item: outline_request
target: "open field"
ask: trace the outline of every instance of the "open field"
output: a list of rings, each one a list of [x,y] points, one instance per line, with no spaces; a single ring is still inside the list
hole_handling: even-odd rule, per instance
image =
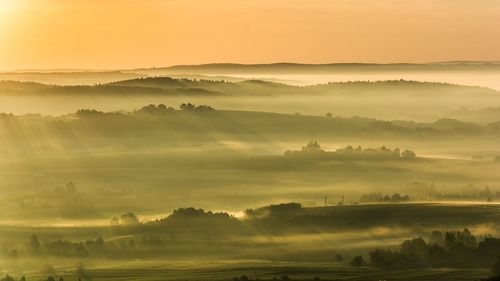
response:
[[[256,277],[260,280],[279,280],[286,276],[291,280],[309,281],[317,277],[321,280],[335,281],[339,280],[362,281],[390,280],[413,281],[438,281],[443,280],[466,281],[478,280],[488,274],[489,269],[474,268],[468,269],[447,269],[389,270],[379,270],[366,267],[358,269],[343,265],[328,263],[308,263],[286,262],[276,262],[249,260],[232,261],[178,261],[173,262],[165,261],[143,261],[119,262],[87,269],[88,276],[95,280],[120,281],[124,280],[137,281],[158,281],[162,280],[183,281],[196,281],[200,280],[215,281],[230,281],[243,276],[247,276],[252,279]],[[74,271],[61,269],[57,274],[66,280],[77,280]],[[44,277],[34,272],[26,275],[28,280],[42,278]]]

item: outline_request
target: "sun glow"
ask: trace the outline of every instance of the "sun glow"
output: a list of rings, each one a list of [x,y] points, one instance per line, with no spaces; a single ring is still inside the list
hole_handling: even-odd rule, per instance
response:
[[[198,0],[183,1],[91,0],[0,0],[0,69],[45,68],[77,68],[92,69],[126,68],[219,62],[258,63],[289,61],[310,63],[347,62],[418,62],[464,60],[498,60],[499,21],[500,1],[478,1],[428,0],[424,6],[418,0],[398,1],[377,1],[355,0],[351,1],[261,0],[244,1],[222,0],[218,1]]]
[[[7,40],[7,36],[12,30],[12,25],[11,27],[12,21],[16,18],[15,16],[20,6],[20,1],[10,0],[0,0],[0,45],[4,45]]]
[[[18,4],[16,1],[12,0],[0,0],[0,22],[6,21],[15,9],[15,8]]]

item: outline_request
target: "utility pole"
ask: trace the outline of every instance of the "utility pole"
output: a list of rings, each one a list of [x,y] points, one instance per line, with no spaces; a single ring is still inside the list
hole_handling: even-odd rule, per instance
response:
[[[325,194],[324,201],[324,207],[327,207],[327,198]]]

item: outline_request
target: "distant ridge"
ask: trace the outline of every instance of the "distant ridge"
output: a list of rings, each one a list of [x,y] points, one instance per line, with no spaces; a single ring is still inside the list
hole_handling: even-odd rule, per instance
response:
[[[236,81],[258,79],[293,85],[309,85],[330,82],[328,76],[349,76],[358,75],[364,78],[347,78],[337,77],[330,81],[342,79],[355,80],[388,80],[395,79],[420,80],[412,74],[427,74],[434,75],[436,79],[429,78],[425,81],[434,82],[448,82],[474,86],[478,85],[492,88],[500,89],[500,85],[493,79],[500,75],[500,62],[494,61],[489,62],[477,61],[452,61],[448,62],[435,62],[423,64],[407,63],[380,64],[374,63],[342,63],[320,64],[309,64],[286,62],[282,62],[267,64],[253,64],[219,63],[192,65],[177,65],[165,67],[142,68],[115,70],[91,70],[61,69],[13,71],[7,72],[0,72],[0,80],[12,80],[36,82],[46,84],[69,85],[94,85],[139,78],[166,76],[174,78],[182,78]],[[473,80],[467,82],[467,76],[474,74],[479,75],[489,74],[485,79],[478,82]],[[462,75],[462,79],[442,79],[441,73],[451,77],[456,73]],[[286,75],[296,75],[296,77],[286,77]],[[365,76],[374,75],[373,79]],[[387,78],[380,78],[381,74]],[[306,78],[317,76],[313,79]]]
[[[265,63],[259,64],[225,63],[189,64],[182,64],[169,66],[121,69],[120,68],[112,69],[98,69],[62,68],[40,69],[17,69],[0,71],[0,73],[94,73],[132,72],[140,71],[177,70],[186,70],[190,69],[197,70],[215,70],[238,69],[277,69],[284,68],[330,70],[347,70],[351,69],[366,70],[438,70],[456,70],[460,69],[467,70],[482,68],[489,70],[493,69],[500,70],[500,61],[443,61],[441,62],[417,63],[362,63],[358,62],[346,63],[331,63],[315,64],[288,62]]]
[[[436,62],[423,64],[409,63],[393,63],[389,64],[367,63],[341,63],[319,64],[308,64],[285,62],[266,64],[248,64],[226,63],[217,63],[193,65],[176,65],[168,67],[134,69],[129,72],[153,74],[155,73],[170,74],[188,73],[195,74],[232,74],[237,73],[241,74],[262,73],[301,74],[305,73],[318,74],[361,72],[399,72],[401,71],[414,72],[467,71],[500,71],[500,62],[496,61],[489,62],[475,61],[451,61],[449,62]]]

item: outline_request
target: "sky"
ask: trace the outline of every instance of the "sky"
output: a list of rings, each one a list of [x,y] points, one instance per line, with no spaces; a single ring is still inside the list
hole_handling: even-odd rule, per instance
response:
[[[308,63],[371,62],[379,63],[452,61],[459,60],[500,60],[500,1],[493,0],[266,0],[0,0],[0,70],[69,68],[86,69],[110,69],[166,66],[180,64],[196,64],[220,62],[249,63],[293,62]]]

